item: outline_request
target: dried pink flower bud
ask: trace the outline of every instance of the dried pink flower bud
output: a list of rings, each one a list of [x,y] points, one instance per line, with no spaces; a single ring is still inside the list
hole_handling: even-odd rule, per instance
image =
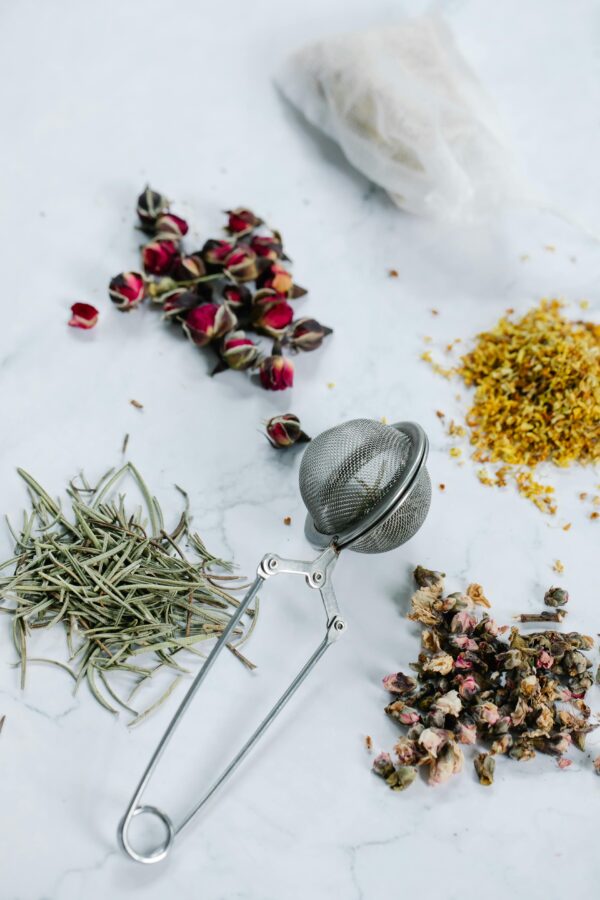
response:
[[[139,196],[137,202],[137,212],[142,228],[147,232],[152,233],[158,216],[169,208],[169,202],[164,196],[147,186]]]
[[[384,688],[391,693],[402,695],[411,693],[417,688],[417,682],[415,678],[406,675],[400,672],[387,675],[382,680]]]
[[[452,632],[457,633],[467,633],[471,632],[477,623],[477,618],[470,614],[466,610],[462,610],[454,615],[452,618],[450,627]]]
[[[230,275],[240,282],[252,281],[256,279],[258,275],[258,271],[255,253],[249,247],[240,245],[231,251],[226,257],[224,262],[226,268]]]
[[[375,773],[381,777],[386,778],[394,773],[395,769],[390,756],[389,753],[383,752],[377,755],[373,761],[372,768]]]
[[[446,715],[458,716],[462,708],[462,703],[458,693],[456,690],[450,690],[435,701],[435,709]]]
[[[460,634],[450,637],[451,644],[458,649],[465,651],[477,651],[479,646],[475,640],[464,634]]]
[[[223,268],[226,258],[234,249],[232,244],[223,240],[210,239],[205,243],[200,252],[202,258],[209,269],[219,269]]]
[[[158,275],[168,274],[178,255],[177,245],[171,240],[157,240],[149,243],[142,248],[142,260],[145,271],[151,274]]]
[[[311,439],[303,432],[299,418],[291,413],[287,413],[273,417],[267,422],[266,427],[267,436],[274,447],[281,448],[287,448],[299,442],[306,442]]]
[[[459,684],[458,690],[461,697],[465,699],[471,699],[479,690],[479,686],[473,675],[468,675],[464,676],[458,676]]]
[[[477,708],[477,712],[479,720],[490,725],[492,725],[496,723],[500,717],[500,715],[497,705],[489,701],[485,702],[480,704]]]
[[[157,217],[155,225],[156,239],[159,240],[168,239],[174,241],[179,241],[186,235],[189,229],[188,223],[183,218],[172,213],[162,213]]]
[[[444,675],[450,674],[454,666],[454,659],[447,653],[443,652],[439,652],[427,659],[423,664],[423,672],[435,672]]]
[[[560,769],[565,769],[571,766],[572,764],[572,760],[564,758],[561,758],[557,760],[557,764]]]
[[[224,338],[222,350],[222,356],[228,367],[235,370],[244,370],[250,368],[256,363],[259,356],[259,349],[253,341],[242,331],[236,331],[230,333]]]
[[[253,250],[257,257],[274,261],[283,257],[283,252],[282,243],[276,237],[257,235],[252,237],[250,244],[251,249]]]
[[[125,272],[119,274],[111,279],[109,286],[109,295],[114,304],[122,311],[128,311],[136,307],[144,299],[146,288],[144,277],[139,272]]]
[[[455,659],[454,664],[456,669],[464,670],[468,670],[473,668],[473,664],[464,654],[460,653]]]
[[[213,303],[204,303],[187,313],[183,326],[185,332],[197,346],[205,346],[213,340],[222,337],[234,328],[237,323],[236,317],[226,304],[219,306]]]
[[[235,284],[227,284],[223,290],[223,297],[234,311],[243,310],[249,308],[252,300],[252,295],[249,289],[243,285]]]
[[[262,386],[266,389],[275,391],[287,389],[293,386],[294,370],[292,361],[281,356],[275,355],[265,358],[261,363],[259,369],[259,375]]]
[[[536,661],[536,667],[544,669],[551,669],[554,664],[554,657],[546,651],[544,650],[540,652],[540,653]]]
[[[257,287],[270,289],[275,291],[279,295],[285,298],[289,297],[293,286],[293,280],[291,275],[284,267],[277,263],[273,263],[261,273],[257,279]]]
[[[240,207],[235,209],[226,211],[228,216],[228,223],[226,227],[227,231],[233,234],[240,235],[251,231],[256,227],[262,224],[262,220],[255,215],[252,211],[246,208]]]
[[[311,318],[302,318],[291,324],[287,338],[290,345],[295,349],[307,352],[312,351],[320,347],[324,338],[328,335],[332,333],[332,329],[322,325],[316,320]]]
[[[89,304],[81,302],[76,302],[71,307],[71,317],[68,322],[68,326],[86,330],[93,328],[97,323],[99,315],[99,311],[93,306]]]
[[[203,260],[199,253],[194,253],[176,258],[171,268],[171,274],[174,279],[178,281],[188,281],[203,277],[206,273],[206,268]]]
[[[398,713],[397,718],[402,724],[407,726],[411,726],[421,721],[420,714],[416,710],[409,707],[406,707]]]
[[[394,751],[398,760],[401,765],[411,765],[416,762],[418,755],[416,742],[406,737],[401,737],[394,747]]]
[[[436,758],[441,748],[445,746],[450,738],[450,733],[444,729],[438,728],[425,728],[419,737],[418,742],[427,752],[432,758]]]
[[[485,620],[483,627],[485,631],[492,636],[497,636],[499,632],[499,628],[497,624],[494,619],[489,618]]]
[[[429,785],[435,785],[440,784],[448,780],[452,775],[457,774],[462,770],[464,759],[462,751],[456,742],[451,741],[443,747],[438,756],[431,765],[428,781]]]
[[[458,739],[461,744],[471,745],[476,743],[477,733],[476,725],[472,723],[459,723],[458,728]]]
[[[289,303],[279,299],[275,302],[269,303],[261,303],[256,306],[254,310],[253,321],[254,326],[261,331],[274,337],[280,337],[293,319],[293,310]]]

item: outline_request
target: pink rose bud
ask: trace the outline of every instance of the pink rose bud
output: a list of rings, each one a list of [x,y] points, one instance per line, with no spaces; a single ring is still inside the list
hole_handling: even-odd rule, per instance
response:
[[[227,210],[228,222],[226,229],[230,233],[238,235],[252,231],[256,227],[262,224],[262,220],[256,216],[253,212],[245,208],[240,207],[233,210]]]
[[[144,246],[142,250],[142,260],[145,271],[151,274],[158,275],[162,275],[168,273],[178,256],[177,244],[170,240],[160,240],[158,241],[153,241]]]
[[[243,282],[256,280],[258,272],[255,253],[248,247],[244,246],[237,246],[225,259],[225,266],[229,273],[238,281]]]
[[[155,229],[157,240],[168,239],[175,241],[181,240],[188,232],[188,224],[183,218],[171,213],[162,213],[156,218]]]
[[[210,239],[204,245],[200,253],[206,265],[210,269],[222,269],[224,265],[226,257],[234,250],[233,245],[227,241]]]
[[[231,308],[236,311],[246,309],[250,306],[252,298],[250,290],[246,286],[235,284],[227,284],[223,290],[223,296]]]
[[[222,356],[228,367],[235,370],[244,370],[252,367],[257,361],[259,354],[259,349],[253,341],[242,331],[235,331],[227,335],[224,339],[222,349]]]
[[[287,448],[297,443],[310,441],[310,439],[302,430],[300,421],[297,416],[291,413],[287,413],[273,417],[266,423],[266,429],[267,435],[272,445],[277,448]]]
[[[332,333],[331,329],[320,324],[317,320],[309,318],[301,318],[292,324],[288,334],[288,340],[291,346],[295,349],[305,351],[312,351],[320,347],[324,337]]]
[[[190,339],[198,346],[205,346],[213,340],[222,337],[234,328],[237,323],[236,317],[226,304],[220,306],[213,303],[205,303],[187,312],[183,326],[184,330]]]
[[[454,663],[456,669],[460,669],[465,670],[472,669],[473,665],[471,661],[469,660],[462,654],[458,654]]]
[[[97,324],[99,313],[95,307],[89,304],[80,302],[76,302],[71,307],[71,317],[68,323],[69,326],[86,330],[93,328]]]
[[[199,253],[196,253],[176,258],[172,266],[170,274],[177,281],[188,281],[203,277],[206,273],[206,268],[203,260]]]
[[[253,318],[253,323],[256,328],[274,337],[281,336],[286,328],[292,320],[294,315],[292,307],[285,301],[277,300],[278,301],[264,304],[260,303],[255,307]]]
[[[138,198],[137,205],[137,213],[143,230],[149,233],[153,233],[157,217],[169,208],[169,203],[167,199],[159,193],[147,186]]]
[[[266,236],[254,235],[250,241],[250,247],[259,258],[275,261],[283,257],[283,249],[281,241],[276,236]]]
[[[122,311],[127,311],[137,307],[144,298],[146,290],[146,286],[144,278],[139,272],[123,272],[111,279],[109,286],[109,294],[114,304]]]
[[[266,357],[261,363],[259,369],[259,375],[263,388],[274,391],[283,390],[293,386],[294,368],[292,361],[283,357],[278,355]]]
[[[544,669],[551,669],[554,664],[554,657],[546,651],[542,650],[539,655],[536,662],[536,667]]]
[[[263,271],[257,279],[257,286],[260,288],[267,288],[273,290],[279,295],[284,298],[289,296],[292,290],[293,284],[292,276],[284,267],[277,263],[272,263],[268,268]]]

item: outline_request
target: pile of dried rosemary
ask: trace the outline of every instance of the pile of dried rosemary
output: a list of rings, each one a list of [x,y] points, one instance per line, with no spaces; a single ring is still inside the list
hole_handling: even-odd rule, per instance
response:
[[[131,714],[130,726],[140,723],[168,697],[186,670],[175,657],[182,650],[204,657],[197,645],[220,635],[238,601],[221,587],[223,581],[242,588],[236,575],[215,573],[214,568],[231,573],[231,566],[210,554],[197,534],[191,531],[187,512],[187,495],[178,487],[186,502],[180,521],[171,533],[166,531],[160,507],[134,466],[127,462],[120,470],[108,472],[94,488],[81,475],[79,486],[73,480],[67,488],[72,516],[66,517],[58,503],[26,472],[18,470],[28,488],[31,504],[19,535],[11,528],[15,543],[15,556],[1,565],[0,569],[14,568],[13,574],[0,578],[1,610],[12,615],[14,642],[20,659],[22,688],[29,663],[43,662],[60,667],[73,678],[76,690],[85,680],[96,699],[113,714],[118,712],[113,703]],[[65,629],[69,654],[68,662],[27,656],[27,639],[32,631],[59,625]],[[165,692],[140,713],[131,705],[135,694],[160,669],[176,673]],[[115,496],[115,490],[126,474],[132,477],[141,493],[147,524],[142,507],[134,512],[126,510],[124,495]],[[250,627],[237,633],[237,643],[228,645],[235,655],[252,668],[238,648],[254,627],[257,610],[250,610]],[[115,676],[134,681],[126,700],[122,698],[114,685]],[[188,559],[180,546],[184,540],[196,559]]]
[[[439,784],[462,770],[464,760],[462,746],[480,744],[486,748],[473,759],[479,782],[489,786],[493,781],[496,757],[502,754],[516,760],[529,760],[539,752],[556,757],[559,768],[569,768],[571,761],[566,755],[572,746],[584,751],[586,735],[596,727],[584,698],[593,681],[590,670],[593,662],[585,655],[593,646],[593,638],[581,634],[547,631],[525,634],[512,626],[507,640],[502,637],[509,627],[499,627],[486,611],[480,618],[476,606],[490,607],[480,585],[470,585],[466,593],[444,594],[444,575],[419,567],[414,572],[418,588],[412,598],[409,618],[422,624],[422,651],[411,667],[417,674],[417,678],[398,672],[384,677],[384,686],[394,697],[385,712],[407,729],[394,748],[397,765],[388,752],[377,755],[372,768],[395,790],[404,790],[415,780],[418,766],[429,766],[429,784]],[[565,604],[568,595],[560,589],[551,588],[545,598],[547,605]],[[557,614],[517,617],[522,621],[561,621]]]

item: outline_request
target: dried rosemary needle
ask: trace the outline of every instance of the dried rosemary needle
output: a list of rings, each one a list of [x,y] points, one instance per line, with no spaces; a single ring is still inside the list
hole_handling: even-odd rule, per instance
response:
[[[41,663],[57,666],[72,677],[76,689],[85,681],[99,704],[116,715],[119,707],[131,716],[129,725],[137,725],[166,700],[186,670],[176,657],[183,650],[204,657],[198,645],[219,636],[239,602],[222,585],[234,590],[243,587],[228,564],[210,554],[197,534],[190,530],[186,493],[178,488],[185,500],[185,509],[173,531],[166,531],[161,508],[134,466],[127,462],[120,470],[108,472],[94,488],[82,476],[67,487],[71,510],[69,515],[26,471],[18,470],[28,489],[31,505],[19,534],[10,529],[15,542],[15,556],[0,565],[0,570],[14,569],[11,575],[0,576],[0,609],[12,617],[13,636],[21,666],[21,687],[25,686],[28,664]],[[28,656],[28,642],[33,630],[61,626],[66,632],[69,659],[65,661]],[[168,689],[140,712],[132,705],[136,693],[160,670],[173,673]],[[126,508],[125,495],[115,493],[125,476],[133,478],[144,504],[133,512]],[[249,611],[247,628],[240,627],[229,648],[246,666],[253,667],[238,649],[250,634],[256,620],[257,609]],[[122,697],[115,684],[116,677],[132,681],[128,697]]]

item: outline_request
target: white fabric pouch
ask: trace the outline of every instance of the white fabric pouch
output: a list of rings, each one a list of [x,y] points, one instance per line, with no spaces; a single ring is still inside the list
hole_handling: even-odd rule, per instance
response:
[[[385,189],[398,206],[412,213],[453,221],[474,222],[521,194],[520,180],[489,99],[456,47],[450,30],[439,16],[429,14],[400,24],[322,40],[298,50],[285,62],[275,79],[282,92],[311,122],[339,144],[349,161],[371,180]]]

